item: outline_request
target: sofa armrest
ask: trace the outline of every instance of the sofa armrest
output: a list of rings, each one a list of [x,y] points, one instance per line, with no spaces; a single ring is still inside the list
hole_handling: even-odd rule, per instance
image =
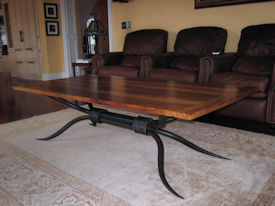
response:
[[[236,60],[236,53],[225,53],[225,54],[214,56],[216,55],[209,56],[205,56],[200,58],[200,64],[198,76],[198,80],[200,83],[204,83],[208,82],[212,72],[222,72],[231,71],[234,63]]]
[[[113,52],[109,53],[98,55],[93,56],[92,59],[93,73],[96,74],[100,68],[101,67],[107,65],[118,65],[123,55],[123,53],[121,52]]]
[[[273,70],[271,78],[271,82],[270,87],[268,93],[267,102],[266,117],[266,121],[271,124],[274,125],[275,125],[275,61],[273,64]]]
[[[155,56],[143,56],[141,59],[141,64],[139,72],[139,78],[144,79],[142,78],[147,78],[150,76],[151,70],[151,69],[156,67],[160,68],[164,68],[169,66],[169,64],[174,57],[174,53],[173,52],[169,52],[164,54]]]

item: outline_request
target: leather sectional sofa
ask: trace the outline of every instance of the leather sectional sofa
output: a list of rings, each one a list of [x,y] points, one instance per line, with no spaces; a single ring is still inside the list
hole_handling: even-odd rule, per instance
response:
[[[242,30],[237,53],[223,53],[227,37],[227,33],[225,29],[217,27],[200,27],[185,29],[178,33],[173,52],[166,53],[167,36],[168,32],[163,30],[142,30],[130,33],[126,37],[123,52],[118,52],[94,56],[92,60],[94,72],[100,75],[120,75],[134,78],[154,80],[174,80],[186,82],[196,82],[202,84],[219,84],[236,85],[242,87],[254,87],[258,88],[258,92],[245,99],[218,111],[216,113],[220,115],[261,122],[266,122],[274,126],[275,124],[275,24],[265,24],[261,25],[249,26]]]

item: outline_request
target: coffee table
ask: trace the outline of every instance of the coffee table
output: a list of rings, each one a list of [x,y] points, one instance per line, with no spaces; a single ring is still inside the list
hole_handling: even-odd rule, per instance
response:
[[[59,130],[53,134],[45,138],[41,138],[38,140],[49,140],[55,138],[71,126],[76,123],[83,120],[91,120],[93,127],[100,123],[106,123],[133,130],[142,134],[152,136],[156,142],[158,149],[158,170],[161,181],[168,190],[175,195],[183,199],[169,184],[166,179],[164,171],[164,146],[159,134],[175,140],[183,144],[192,149],[210,156],[227,160],[229,159],[220,155],[210,152],[175,134],[166,130],[162,129],[165,125],[177,119],[192,120],[216,110],[220,109],[256,92],[256,88],[240,88],[232,86],[224,86],[201,84],[191,84],[172,81],[148,81],[132,79],[128,79],[120,76],[104,77],[99,77],[95,75],[85,75],[80,77],[61,79],[42,82],[20,82],[13,85],[13,90],[28,92],[48,96],[70,107],[86,114],[72,120]],[[104,109],[97,108],[93,107],[93,103],[112,106],[119,108],[129,109],[159,115],[159,118],[155,120],[151,118],[140,116],[136,117],[110,112]],[[72,103],[68,100],[80,101],[88,104],[89,109]]]

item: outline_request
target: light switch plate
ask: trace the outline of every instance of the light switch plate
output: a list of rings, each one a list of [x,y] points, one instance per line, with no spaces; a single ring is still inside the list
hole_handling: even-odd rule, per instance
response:
[[[122,29],[130,29],[131,27],[131,22],[129,21],[125,22],[122,22]]]

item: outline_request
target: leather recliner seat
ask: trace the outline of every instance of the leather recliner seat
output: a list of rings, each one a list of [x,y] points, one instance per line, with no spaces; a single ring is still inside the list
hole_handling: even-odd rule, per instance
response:
[[[102,76],[124,76],[132,78],[138,78],[143,76],[140,68],[143,64],[143,56],[159,56],[167,52],[167,44],[168,32],[164,30],[158,29],[145,29],[132,32],[127,34],[125,39],[123,51],[121,52],[113,52],[105,54],[99,55],[95,55],[92,59],[93,69],[93,73]]]
[[[238,102],[218,111],[217,114],[244,119],[253,120],[263,122],[267,122],[271,124],[275,124],[275,45],[275,24],[264,24],[262,25],[248,26],[242,30],[237,53],[235,54],[228,54],[215,57],[205,57],[201,59],[201,66],[206,74],[204,77],[203,82],[213,83],[214,84],[233,85],[241,87],[254,87],[258,89],[256,93]]]
[[[147,70],[146,78],[156,80],[176,80],[186,82],[196,82],[200,80],[200,75],[203,75],[203,72],[200,72],[200,57],[207,56],[215,54],[223,54],[227,36],[227,32],[225,29],[217,27],[195,27],[181,30],[177,35],[176,41],[174,47],[174,52],[167,56],[166,61],[162,60],[163,61],[156,60],[151,57],[152,65]]]

